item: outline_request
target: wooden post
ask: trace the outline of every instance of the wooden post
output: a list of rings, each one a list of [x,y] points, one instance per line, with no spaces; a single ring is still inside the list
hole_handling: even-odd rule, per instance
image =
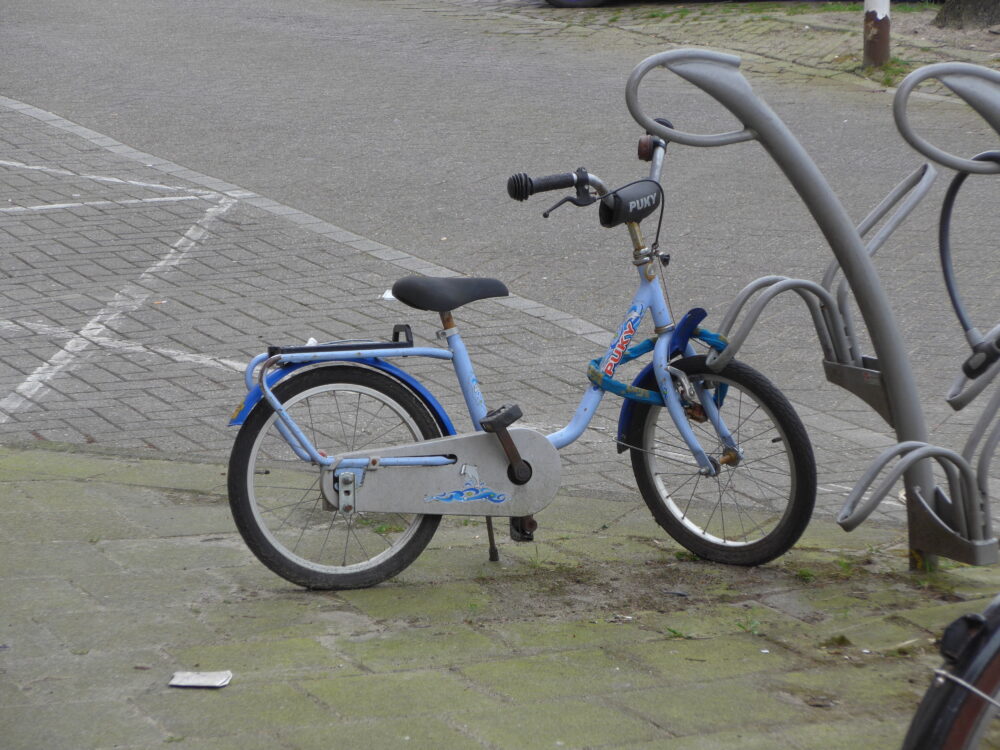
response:
[[[863,59],[863,67],[881,67],[888,63],[890,55],[890,0],[865,0]]]

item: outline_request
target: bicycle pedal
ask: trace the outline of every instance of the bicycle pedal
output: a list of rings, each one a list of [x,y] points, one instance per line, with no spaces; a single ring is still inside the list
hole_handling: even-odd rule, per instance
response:
[[[532,515],[517,517],[510,517],[509,533],[512,541],[519,542],[530,542],[534,540],[534,532],[538,526],[537,522]]]
[[[522,409],[516,404],[505,404],[489,412],[480,422],[483,430],[489,433],[495,433],[500,430],[507,428],[523,416]]]

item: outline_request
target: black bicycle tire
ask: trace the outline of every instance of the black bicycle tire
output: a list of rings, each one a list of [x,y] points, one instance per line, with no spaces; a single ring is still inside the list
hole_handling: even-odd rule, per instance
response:
[[[379,564],[365,570],[346,573],[323,573],[298,564],[269,541],[268,536],[260,527],[252,508],[253,501],[248,488],[253,450],[262,430],[268,426],[274,411],[266,401],[261,401],[250,414],[242,426],[232,449],[227,478],[231,511],[238,530],[250,550],[265,566],[286,580],[309,589],[338,590],[370,587],[396,575],[415,561],[433,537],[441,519],[440,515],[416,515],[412,523],[419,523],[418,527],[402,546]],[[323,367],[304,371],[279,384],[274,390],[276,397],[283,403],[304,392],[327,385],[346,384],[366,387],[379,392],[399,405],[415,421],[423,440],[439,437],[443,434],[436,419],[419,396],[395,378],[370,368],[348,365]]]
[[[548,4],[554,7],[565,8],[585,8],[598,7],[607,4],[610,0],[545,0]]]
[[[719,374],[709,369],[703,356],[694,356],[671,363],[691,378],[700,376],[724,378],[736,384],[761,404],[784,435],[790,458],[790,494],[784,514],[774,528],[761,539],[739,546],[719,545],[690,530],[682,520],[669,511],[656,486],[654,477],[649,468],[649,457],[653,450],[647,444],[647,421],[653,414],[662,414],[663,418],[669,420],[665,410],[646,404],[636,406],[627,440],[629,444],[634,474],[640,491],[655,520],[676,541],[699,557],[721,563],[748,566],[761,565],[783,554],[795,544],[809,523],[815,501],[816,489],[816,473],[815,460],[807,432],[791,404],[767,378],[749,366],[737,361],[730,362]]]
[[[918,706],[903,744],[903,750],[969,750],[978,746],[981,733],[986,728],[983,724],[997,713],[997,708],[968,687],[970,685],[996,700],[1000,690],[1000,628],[996,628],[983,641],[981,645],[956,664],[948,666],[935,676]]]

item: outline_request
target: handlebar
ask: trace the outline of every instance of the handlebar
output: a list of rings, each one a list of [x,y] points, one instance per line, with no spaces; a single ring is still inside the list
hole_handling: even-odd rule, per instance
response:
[[[581,168],[575,172],[564,173],[532,178],[527,173],[518,173],[513,175],[508,179],[507,186],[508,195],[513,199],[523,201],[537,193],[558,190],[580,186],[591,186],[601,195],[607,194],[608,189],[603,180]]]
[[[577,175],[573,173],[565,173],[532,178],[524,172],[512,175],[507,181],[507,193],[512,199],[523,201],[535,193],[574,187],[577,183]]]
[[[1000,163],[979,161],[955,156],[931,144],[916,134],[908,118],[907,105],[911,94],[917,85],[929,79],[936,79],[960,97],[974,110],[1000,135],[1000,72],[968,63],[949,62],[933,64],[922,68],[908,75],[899,86],[893,102],[893,115],[900,134],[919,153],[943,165],[958,171],[982,174],[1000,174]]]

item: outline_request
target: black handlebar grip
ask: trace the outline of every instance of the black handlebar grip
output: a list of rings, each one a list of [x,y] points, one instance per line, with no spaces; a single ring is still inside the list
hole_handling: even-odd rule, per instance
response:
[[[519,173],[509,177],[507,185],[507,191],[510,197],[516,200],[523,201],[532,195],[541,192],[568,188],[576,186],[577,178],[575,173],[566,173],[533,178],[529,177],[526,173]]]

